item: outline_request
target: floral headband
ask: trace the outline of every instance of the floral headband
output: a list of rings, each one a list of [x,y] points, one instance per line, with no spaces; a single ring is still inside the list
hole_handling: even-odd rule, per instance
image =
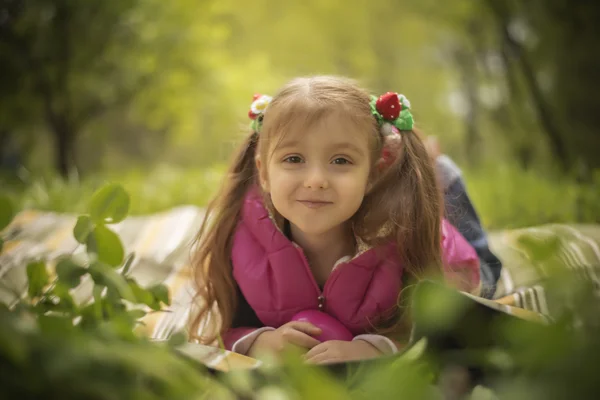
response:
[[[253,101],[250,108],[248,115],[251,120],[251,128],[253,132],[259,132],[262,125],[262,117],[265,110],[271,101],[273,97],[267,95],[255,94],[253,97]]]
[[[412,130],[414,124],[414,120],[410,110],[411,106],[409,101],[404,95],[393,92],[388,92],[378,97],[371,96],[370,106],[371,111],[377,122],[384,140],[384,144],[381,157],[377,162],[377,166],[382,170],[393,163],[400,148],[401,142],[401,138],[400,131],[407,131]],[[262,120],[264,112],[271,101],[273,97],[267,95],[255,94],[248,114],[251,121],[251,127],[252,131],[258,133],[262,126]]]

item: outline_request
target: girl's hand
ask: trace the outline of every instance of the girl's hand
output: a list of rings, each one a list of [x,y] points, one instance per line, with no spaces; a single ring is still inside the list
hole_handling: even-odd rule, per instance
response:
[[[321,343],[315,346],[304,356],[307,363],[321,364],[359,360],[377,357],[383,355],[378,349],[369,343],[363,340],[347,341],[339,341],[334,340]]]
[[[258,336],[248,351],[249,355],[254,355],[258,351],[270,350],[279,353],[290,345],[296,346],[305,351],[318,345],[320,342],[312,336],[317,336],[322,333],[321,329],[308,322],[292,321],[272,331],[265,331]]]

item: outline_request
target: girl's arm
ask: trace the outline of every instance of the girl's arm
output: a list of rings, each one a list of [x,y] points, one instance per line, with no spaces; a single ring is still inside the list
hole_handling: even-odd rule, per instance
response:
[[[362,340],[367,342],[373,346],[383,354],[385,355],[398,353],[400,351],[405,347],[409,339],[410,332],[401,333],[399,330],[403,331],[408,328],[400,328],[397,324],[401,316],[401,312],[397,307],[390,316],[387,317],[379,328],[383,329],[382,334],[370,333],[362,334],[355,336],[353,340]],[[393,325],[394,329],[390,330]]]
[[[223,334],[222,338],[226,349],[243,354],[247,354],[248,349],[249,349],[258,335],[267,330],[273,330],[273,328],[265,327],[256,315],[254,311],[248,303],[238,285],[237,290],[238,303],[236,310],[230,329]]]
[[[370,344],[378,350],[384,355],[394,354],[400,351],[405,345],[405,344],[398,341],[390,338],[385,335],[373,334],[363,334],[355,336],[353,340],[361,340],[366,342]]]

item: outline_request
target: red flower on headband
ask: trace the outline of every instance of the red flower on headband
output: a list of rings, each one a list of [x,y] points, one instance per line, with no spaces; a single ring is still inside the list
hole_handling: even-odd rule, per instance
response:
[[[402,106],[399,100],[397,93],[389,92],[380,96],[376,102],[376,108],[379,113],[386,120],[392,121],[398,118],[399,115],[402,108]]]

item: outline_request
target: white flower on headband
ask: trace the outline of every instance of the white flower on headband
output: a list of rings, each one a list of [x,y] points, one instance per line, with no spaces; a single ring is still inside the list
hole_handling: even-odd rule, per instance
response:
[[[251,112],[256,115],[263,113],[271,101],[273,97],[266,95],[262,95],[255,100],[254,100],[252,104],[251,105]]]
[[[400,94],[399,93],[398,98],[404,109],[405,108],[410,109],[411,107],[410,101],[402,94]]]

